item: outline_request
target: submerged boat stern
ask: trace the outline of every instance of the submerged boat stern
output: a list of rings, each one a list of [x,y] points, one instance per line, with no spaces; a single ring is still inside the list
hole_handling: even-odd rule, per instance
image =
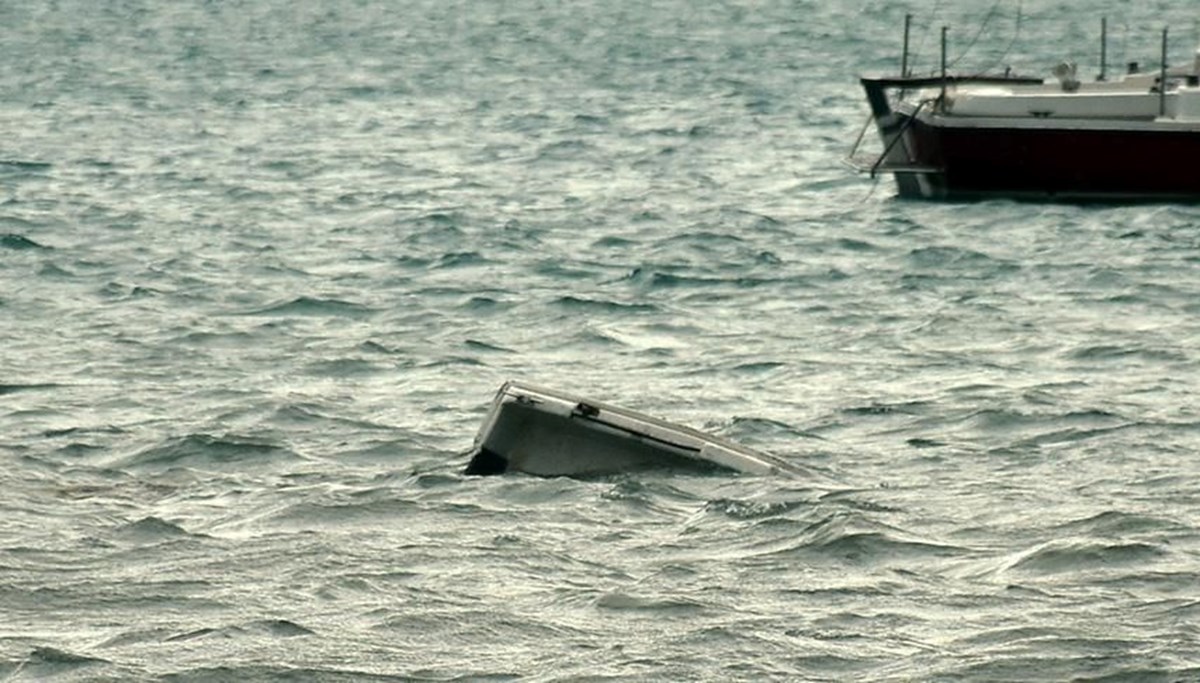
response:
[[[753,474],[800,474],[799,470],[787,462],[712,435],[629,410],[522,383],[508,382],[500,388],[476,437],[466,474],[485,475],[519,472],[541,476],[595,476],[653,468],[708,467]]]

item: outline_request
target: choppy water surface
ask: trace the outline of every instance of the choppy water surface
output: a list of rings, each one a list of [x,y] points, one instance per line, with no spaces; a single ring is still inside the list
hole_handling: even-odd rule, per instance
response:
[[[1184,681],[1200,678],[1200,421],[1195,398],[1200,372],[1200,209],[1182,206],[1087,207],[996,202],[952,205],[904,202],[839,165],[866,116],[854,76],[895,66],[903,13],[917,9],[920,31],[948,22],[975,61],[1042,68],[1066,56],[1092,64],[1097,16],[1052,2],[966,3],[939,13],[890,2],[440,2],[15,0],[0,7],[0,116],[0,488],[0,677],[4,680],[1042,680]],[[809,481],[652,471],[593,480],[463,477],[465,454],[493,391],[508,377],[540,382],[701,427],[787,458],[813,472]],[[1173,26],[1175,61],[1189,59],[1194,25],[1186,2],[1136,9],[1109,2],[1115,56],[1153,61],[1162,24]]]

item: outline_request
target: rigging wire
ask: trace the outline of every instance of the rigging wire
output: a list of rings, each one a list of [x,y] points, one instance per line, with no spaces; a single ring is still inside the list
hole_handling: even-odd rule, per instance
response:
[[[1012,37],[999,56],[991,63],[979,71],[977,75],[982,75],[995,68],[1006,60],[1019,38],[1023,27],[1023,0],[1017,0],[1016,5],[1016,14],[1014,22],[1014,28]]]
[[[936,20],[941,11],[943,4],[943,0],[937,0],[921,35],[920,39],[915,49],[910,50],[910,65],[916,63],[924,47],[926,39],[930,33],[931,26]]]
[[[1001,14],[1000,9],[1004,0],[995,0],[976,32],[961,53],[947,64],[948,68],[955,67],[968,56],[987,30],[989,25]],[[1023,0],[1017,0],[1014,23],[1014,33],[1001,54],[979,73],[985,73],[1004,61],[1020,38],[1024,23]],[[910,64],[917,62],[925,45],[926,40],[943,9],[943,0],[937,0],[935,5],[926,22],[916,49],[910,51]]]
[[[953,60],[948,63],[946,67],[951,68],[955,66],[969,54],[986,30],[988,25],[997,14],[1002,0],[996,0],[991,7],[975,34],[960,54]]]

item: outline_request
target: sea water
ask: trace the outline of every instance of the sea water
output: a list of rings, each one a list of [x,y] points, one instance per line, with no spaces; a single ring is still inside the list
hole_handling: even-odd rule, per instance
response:
[[[866,120],[858,74],[898,71],[904,13],[914,12],[913,63],[933,70],[943,24],[957,69],[1008,67],[1042,76],[1062,58],[1097,71],[1099,15],[1109,12],[1111,62],[1155,63],[1161,27],[1172,26],[1172,61],[1188,61],[1196,32],[1189,3],[1070,5],[1048,1],[943,3],[716,0],[459,2],[436,0],[7,0],[0,16],[0,680],[445,680],[1182,681],[1200,679],[1200,209],[1184,205],[1086,206],[1003,202],[941,204],[896,200],[891,182],[854,175],[840,163]],[[656,470],[589,479],[463,476],[468,450],[494,390],[512,377],[659,415],[781,456],[812,473],[799,479]]]

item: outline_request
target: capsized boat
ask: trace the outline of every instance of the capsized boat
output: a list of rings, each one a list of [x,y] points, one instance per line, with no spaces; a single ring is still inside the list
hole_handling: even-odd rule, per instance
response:
[[[934,199],[967,199],[997,197],[1078,201],[1200,201],[1200,174],[1195,165],[1200,156],[1200,51],[1191,65],[1168,68],[1167,30],[1163,30],[1161,65],[1145,72],[1132,62],[1122,76],[1108,79],[1106,57],[1102,56],[1100,74],[1095,81],[1080,82],[1075,64],[1063,61],[1051,70],[1052,79],[1019,77],[1008,72],[992,75],[953,75],[946,72],[946,30],[942,29],[941,74],[916,78],[909,73],[905,51],[900,76],[863,77],[861,81],[884,149],[878,156],[856,156],[862,135],[849,156],[853,166],[872,175],[893,173],[900,197]],[[905,21],[905,43],[907,47],[910,18]],[[1102,36],[1101,55],[1107,53]]]
[[[802,476],[801,469],[777,457],[742,446],[725,439],[641,413],[554,390],[510,380],[498,390],[475,440],[466,474],[484,475],[519,472],[542,476],[596,476],[651,468],[710,467],[749,474]]]

